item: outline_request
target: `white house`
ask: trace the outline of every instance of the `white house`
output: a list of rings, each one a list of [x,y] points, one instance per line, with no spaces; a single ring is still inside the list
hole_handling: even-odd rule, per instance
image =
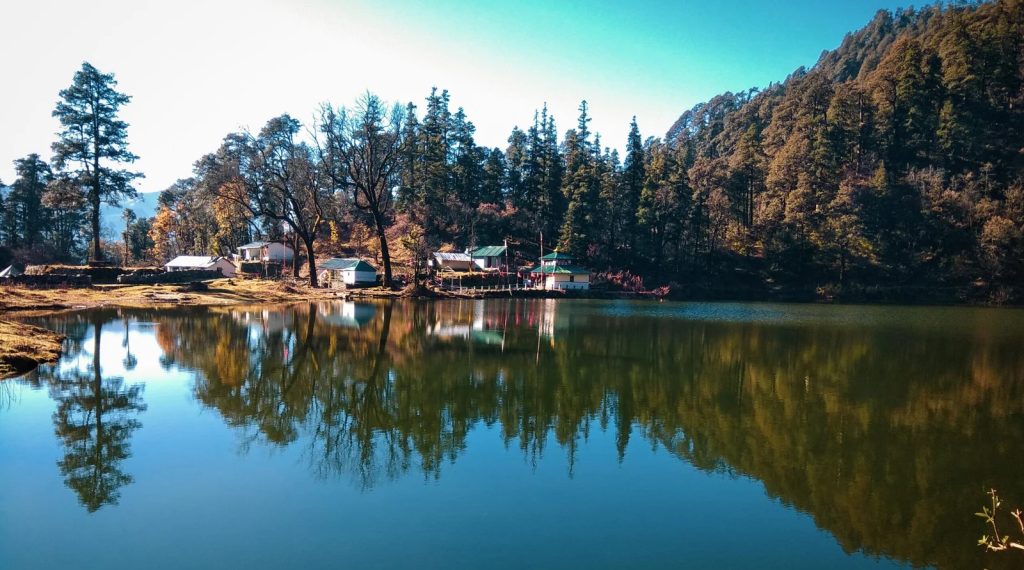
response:
[[[469,252],[473,262],[478,268],[485,270],[500,270],[505,264],[505,259],[507,248],[504,246],[484,246]]]
[[[234,277],[236,269],[234,264],[224,257],[198,256],[179,256],[165,264],[165,270],[169,272],[178,271],[201,270],[220,270],[221,274],[226,277]]]
[[[238,259],[243,262],[257,262],[284,263],[291,262],[294,258],[294,250],[286,244],[278,242],[257,241],[238,247]]]
[[[568,254],[556,252],[541,257],[540,264],[530,272],[532,278],[546,290],[589,290],[590,284],[590,271],[584,268],[573,265],[575,258]]]
[[[428,264],[437,271],[447,270],[456,271],[470,271],[473,265],[473,260],[469,253],[449,252],[433,252]]]
[[[377,281],[377,270],[367,262],[356,258],[332,258],[320,263],[318,268],[322,279],[332,287],[342,286],[362,286],[375,285]]]

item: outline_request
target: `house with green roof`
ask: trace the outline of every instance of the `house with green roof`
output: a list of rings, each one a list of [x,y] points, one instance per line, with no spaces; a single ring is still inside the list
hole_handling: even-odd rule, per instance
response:
[[[541,287],[547,290],[589,290],[590,284],[590,271],[575,264],[575,257],[569,254],[556,251],[541,257],[539,266],[530,271],[530,278]]]
[[[371,286],[377,283],[377,269],[363,260],[355,258],[332,258],[318,263],[319,277],[327,286],[341,288],[348,287]]]
[[[474,264],[479,268],[483,270],[499,270],[506,265],[506,258],[507,246],[483,246],[470,251],[469,254]]]

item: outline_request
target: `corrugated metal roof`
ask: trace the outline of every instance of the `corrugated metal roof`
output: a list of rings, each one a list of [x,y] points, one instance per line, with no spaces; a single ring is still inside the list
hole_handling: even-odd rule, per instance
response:
[[[557,266],[547,266],[543,268],[539,266],[530,271],[531,274],[572,274],[576,275],[585,274],[589,275],[590,271],[587,269],[571,265],[559,265]]]
[[[470,253],[473,258],[494,257],[501,256],[505,254],[507,248],[504,246],[483,246]]]
[[[221,258],[209,256],[189,256],[178,256],[164,265],[167,267],[188,267],[203,268],[208,267],[214,264]]]
[[[239,250],[244,249],[257,249],[269,245],[270,242],[262,241],[256,241],[238,247]]]
[[[546,255],[540,258],[543,260],[574,260],[575,256],[565,253],[556,251]]]
[[[457,252],[435,252],[432,254],[434,258],[440,261],[454,261],[471,262],[472,258],[469,254]]]
[[[318,268],[330,270],[350,270],[372,272],[376,272],[376,269],[368,263],[360,259],[354,258],[331,258],[320,263]]]

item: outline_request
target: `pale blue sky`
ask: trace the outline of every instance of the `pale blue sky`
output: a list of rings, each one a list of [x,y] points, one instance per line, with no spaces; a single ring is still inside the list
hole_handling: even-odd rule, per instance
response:
[[[845,33],[865,25],[877,10],[902,5],[886,0],[844,0],[631,2],[536,0],[493,2],[469,0],[396,1],[332,0],[190,0],[155,2],[140,0],[61,1],[38,0],[0,4],[0,85],[0,180],[13,181],[13,160],[34,151],[48,159],[57,124],[50,116],[59,90],[67,86],[83,59],[117,76],[121,90],[135,97],[121,115],[130,123],[131,150],[142,157],[136,166],[147,175],[139,189],[154,192],[189,174],[193,160],[216,148],[225,133],[247,126],[257,130],[268,118],[287,111],[302,120],[309,120],[320,102],[348,103],[366,89],[392,101],[421,103],[433,85],[451,90],[453,109],[462,105],[477,128],[479,144],[503,147],[513,125],[527,126],[535,110],[547,101],[561,132],[575,124],[579,100],[589,100],[595,130],[600,132],[606,145],[622,148],[631,116],[636,115],[643,135],[662,135],[683,110],[714,95],[779,81],[800,65],[813,65],[822,50],[837,47]]]

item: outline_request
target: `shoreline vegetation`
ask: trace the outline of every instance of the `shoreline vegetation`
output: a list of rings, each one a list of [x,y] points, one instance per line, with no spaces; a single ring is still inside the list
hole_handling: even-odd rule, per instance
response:
[[[691,301],[739,301],[938,305],[978,305],[978,296],[965,289],[896,291],[883,288],[838,294],[833,291],[776,292],[764,291],[729,291],[695,287],[665,295],[655,291],[639,291],[600,289],[585,291],[511,290],[494,287],[445,291],[433,284],[411,284],[403,288],[372,287],[343,290],[311,287],[300,279],[283,281],[254,279],[223,278],[207,281],[179,284],[133,285],[98,285],[82,288],[35,288],[12,285],[0,285],[0,379],[21,375],[41,364],[56,362],[60,356],[63,335],[18,321],[20,317],[99,307],[142,308],[154,309],[187,306],[233,306],[277,304],[325,300],[364,300],[398,298],[431,299],[535,298],[636,299]],[[991,301],[979,304],[992,305]]]

